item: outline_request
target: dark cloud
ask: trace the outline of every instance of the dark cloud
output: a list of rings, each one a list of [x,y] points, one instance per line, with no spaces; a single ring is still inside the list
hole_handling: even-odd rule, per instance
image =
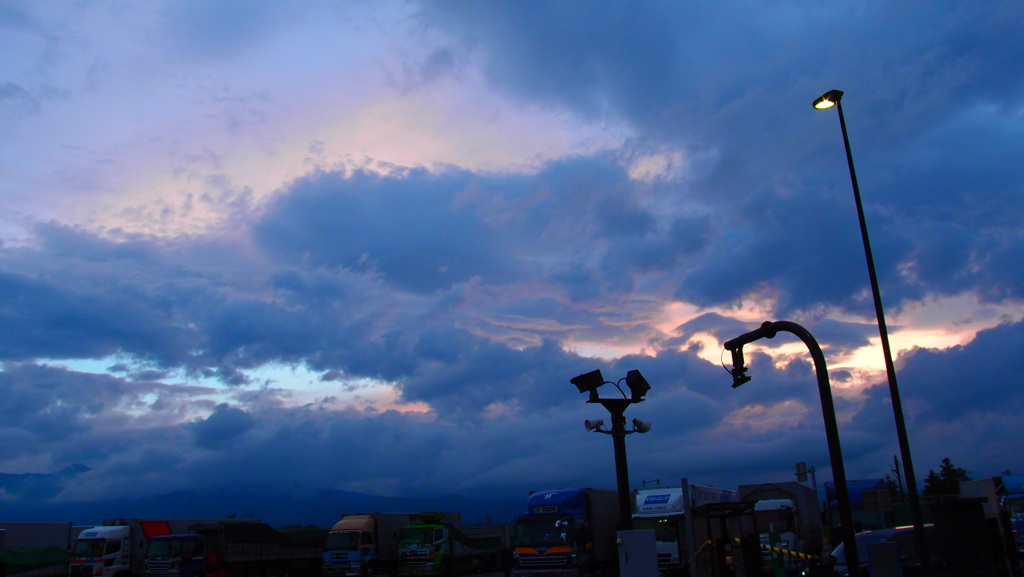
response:
[[[468,369],[451,373],[452,391],[428,391],[430,381],[441,387],[441,378],[425,381],[418,390],[442,407],[454,404],[461,377],[478,390],[461,392],[511,406],[498,420],[477,420],[466,410],[444,424],[431,415],[326,411],[316,407],[285,409],[268,406],[209,406],[210,416],[193,422],[142,427],[129,439],[100,423],[117,417],[127,400],[154,388],[29,365],[5,371],[5,390],[39,390],[37,413],[53,406],[66,390],[83,398],[66,397],[66,402],[89,407],[85,398],[94,398],[92,412],[79,416],[71,438],[41,435],[12,444],[13,433],[34,414],[30,411],[3,429],[7,459],[26,452],[58,450],[93,469],[76,477],[76,485],[91,486],[102,478],[107,491],[127,491],[123,480],[153,480],[155,490],[187,477],[193,487],[235,486],[273,488],[290,493],[325,486],[382,490],[389,493],[437,494],[458,488],[470,491],[501,488],[512,493],[548,483],[614,485],[611,445],[606,436],[585,433],[582,420],[609,417],[600,405],[588,404],[567,379],[599,367],[607,378],[616,379],[638,368],[653,386],[644,402],[631,406],[626,415],[653,422],[651,433],[629,436],[630,463],[634,476],[665,479],[680,475],[718,484],[788,478],[794,459],[810,462],[827,479],[828,457],[817,387],[810,363],[797,360],[778,370],[764,355],[750,355],[752,382],[732,390],[728,373],[687,353],[661,353],[654,357],[630,356],[609,364],[536,350],[502,354],[497,361],[471,351],[495,377],[482,381]],[[954,391],[962,376],[948,367],[963,364],[960,351],[913,354],[900,374],[911,433],[922,467],[946,455],[979,472],[994,465],[971,452],[968,444],[950,443],[939,449],[924,447],[933,412],[943,400],[934,393]],[[857,404],[836,396],[844,456],[852,479],[884,475],[897,451],[887,388],[879,384]],[[1021,402],[1009,389],[990,400],[990,392],[973,388],[979,395],[975,408],[940,414],[938,421],[950,431],[969,426],[979,412],[1002,422]],[[981,334],[979,351],[1001,342],[1001,351],[1017,345],[1022,326],[1010,325]],[[987,373],[975,363],[970,384],[997,382],[999,366]],[[532,370],[501,374],[503,356],[510,356]],[[64,389],[40,388],[42,375],[69,383]],[[1004,431],[1005,450],[1017,450],[1012,431]],[[349,452],[354,443],[360,447],[359,459],[336,458]],[[200,390],[178,394],[183,404]],[[927,387],[921,388],[922,371],[928,371]],[[514,406],[530,398],[541,399],[533,404]],[[31,406],[15,394],[17,406]],[[565,444],[550,444],[552,438],[564,439]]]
[[[1008,86],[991,79],[1014,78],[1013,64],[1024,48],[1022,40],[1002,41],[1024,15],[1011,1],[985,6],[940,1],[924,12],[915,7],[888,5],[864,9],[828,8],[805,4],[708,8],[658,2],[589,10],[585,1],[548,6],[536,3],[501,2],[457,9],[443,2],[423,2],[422,18],[486,53],[490,81],[530,100],[555,100],[568,108],[604,114],[610,110],[634,120],[650,134],[663,134],[676,128],[665,120],[685,122],[682,133],[702,124],[708,127],[735,113],[752,116],[777,107],[783,98],[818,74],[827,83],[870,78],[873,97],[919,119],[940,106],[948,111],[949,98],[968,103],[984,97],[1000,102],[1007,89],[1011,98],[1020,98],[1021,80],[1010,80]],[[817,95],[835,86],[825,86],[800,101],[803,109]],[[898,92],[886,90],[897,81],[904,87]],[[896,24],[912,20],[917,24],[912,29]],[[750,131],[765,126],[749,123]]]
[[[0,25],[6,28],[21,32],[35,33],[39,33],[43,28],[36,17],[29,11],[13,3],[6,2],[0,5]]]
[[[507,2],[458,10],[440,3],[425,2],[422,16],[426,21],[454,32],[471,44],[481,44],[487,49],[488,73],[491,82],[524,99],[554,101],[596,116],[603,113],[605,97],[610,96],[616,109],[626,100],[655,103],[672,84],[665,79],[681,74],[678,39],[683,30],[673,30],[669,21],[663,18],[661,9],[647,5],[609,6],[602,10],[587,10],[579,5],[566,4],[555,6],[538,3],[522,4]],[[647,91],[638,90],[642,86],[649,87]]]
[[[422,170],[412,170],[408,174],[391,178],[362,173],[344,179],[340,173],[317,175],[295,184],[257,227],[256,236],[266,248],[288,262],[306,261],[313,266],[343,267],[380,273],[388,283],[404,290],[433,292],[481,274],[491,283],[507,280],[516,262],[506,262],[507,271],[500,266],[510,247],[503,249],[501,232],[478,219],[470,208],[453,205],[457,195],[470,184],[471,174],[437,176]]]
[[[89,383],[71,383],[61,372],[39,367],[8,364],[0,375],[5,393],[0,409],[3,414],[4,429],[7,440],[4,445],[7,458],[22,454],[34,444],[40,442],[51,442],[75,435],[85,427],[84,422],[92,415],[102,412],[106,404],[119,397],[118,391],[103,391],[102,384],[118,385],[115,379],[99,376],[88,379]],[[75,384],[85,384],[84,388]]]
[[[921,417],[938,420],[953,419],[970,412],[988,413],[1004,411],[1021,403],[1012,384],[1017,375],[1024,374],[1024,360],[1019,353],[1024,345],[1024,323],[1004,325],[982,332],[967,345],[956,346],[946,350],[918,349],[901,357],[900,378],[901,389],[921,400],[923,406],[919,407]]]
[[[15,119],[32,116],[38,114],[40,106],[37,100],[23,87],[13,83],[7,82],[0,85],[0,117],[12,118]]]
[[[926,11],[894,6],[857,11],[800,5],[769,9],[696,8],[660,3],[597,11],[506,2],[456,10],[444,3],[427,2],[421,16],[486,55],[492,83],[531,100],[549,100],[585,114],[617,114],[633,122],[647,136],[676,142],[691,149],[694,141],[717,148],[715,166],[695,192],[722,209],[717,235],[706,241],[676,295],[705,305],[728,303],[745,293],[782,287],[781,312],[828,301],[868,314],[871,305],[858,298],[864,277],[859,238],[837,121],[809,108],[812,98],[833,87],[847,90],[847,114],[880,275],[889,299],[918,298],[931,290],[954,294],[975,283],[1011,291],[1021,284],[992,278],[986,262],[978,269],[976,227],[967,224],[993,208],[987,226],[1013,218],[998,200],[1014,187],[972,192],[978,182],[1020,182],[1017,147],[1019,126],[1005,121],[1014,109],[1001,103],[1019,101],[1024,83],[1017,78],[1000,87],[988,79],[1019,77],[1007,70],[1024,54],[1024,41],[993,41],[1024,20],[1021,10],[1009,2],[990,7],[940,3]],[[889,26],[905,13],[921,27]],[[631,255],[643,257],[645,247],[631,247]],[[826,79],[814,86],[813,74]]]
[[[195,436],[196,445],[205,448],[213,448],[222,447],[232,444],[233,440],[249,431],[254,425],[254,419],[252,415],[240,409],[220,403],[208,417],[192,424],[191,428]]]
[[[166,39],[174,44],[177,52],[202,60],[213,58],[221,59],[258,46],[272,40],[282,18],[288,16],[288,11],[276,3],[230,1],[213,5],[191,2],[176,5],[164,13]]]

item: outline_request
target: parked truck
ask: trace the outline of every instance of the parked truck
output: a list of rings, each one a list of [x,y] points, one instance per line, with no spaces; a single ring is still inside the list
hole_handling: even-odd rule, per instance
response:
[[[443,513],[426,513],[419,516],[418,522],[403,527],[400,532],[399,543],[398,576],[423,576],[454,575],[463,573],[486,571],[492,572],[502,568],[502,551],[508,546],[509,536],[508,527],[500,525],[492,525],[469,527],[460,527],[458,521]]]
[[[322,571],[324,577],[371,577],[379,572],[391,573],[396,569],[398,554],[398,537],[400,528],[416,521],[414,515],[406,513],[372,513],[345,515],[330,529],[324,541],[322,555]]]
[[[960,482],[960,496],[965,498],[982,497],[987,500],[984,506],[986,518],[999,519],[999,527],[1008,546],[1015,547],[1018,557],[1024,555],[1024,475],[1003,475]]]
[[[266,576],[319,577],[321,572],[322,544],[328,529],[311,527],[276,530],[265,523],[241,523],[220,522],[193,524],[187,533],[158,536],[151,539],[146,553],[145,577],[262,577]]]
[[[618,495],[616,491],[587,488],[536,491],[529,495],[525,512],[517,518],[512,541],[514,549],[512,575],[518,577],[583,576],[616,572],[618,568],[618,555],[616,537],[619,521]]]
[[[633,529],[652,529],[655,533],[655,544],[659,572],[663,577],[683,575],[687,572],[689,552],[692,541],[688,529],[692,524],[692,512],[694,508],[711,503],[732,502],[738,501],[738,491],[697,485],[684,486],[634,490],[635,504],[633,519]],[[685,515],[691,515],[689,520]]]
[[[143,577],[147,546],[150,539],[158,536],[186,532],[189,526],[204,522],[218,521],[218,519],[113,519],[104,521],[103,525],[82,530],[73,546],[67,573],[69,577]],[[259,522],[254,519],[236,519],[232,522]]]

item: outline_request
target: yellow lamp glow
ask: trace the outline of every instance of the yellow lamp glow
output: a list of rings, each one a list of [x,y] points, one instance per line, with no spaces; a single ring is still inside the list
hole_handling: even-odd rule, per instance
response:
[[[828,109],[838,104],[842,97],[843,92],[838,90],[832,90],[817,98],[813,103],[814,108],[819,109]]]

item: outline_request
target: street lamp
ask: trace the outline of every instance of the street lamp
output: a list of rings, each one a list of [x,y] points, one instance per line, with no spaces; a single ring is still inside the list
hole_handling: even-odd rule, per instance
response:
[[[627,530],[631,528],[631,511],[629,481],[625,445],[625,435],[633,433],[647,433],[651,427],[650,423],[633,418],[633,429],[627,431],[624,411],[630,404],[642,402],[646,393],[650,390],[650,386],[638,370],[630,370],[625,377],[616,382],[605,381],[599,369],[577,376],[569,381],[578,387],[580,393],[589,392],[588,403],[600,403],[611,413],[611,430],[604,429],[604,421],[600,419],[585,421],[586,431],[612,435],[613,441],[619,505],[620,528]],[[622,393],[622,398],[600,398],[597,389],[605,384],[612,384]],[[632,394],[628,397],[618,384],[625,381]]]
[[[844,465],[838,433],[838,429],[827,369],[824,356],[817,342],[807,330],[798,324],[788,321],[766,322],[759,328],[724,343],[724,347],[732,353],[733,368],[730,372],[733,378],[733,388],[739,387],[752,379],[747,375],[743,355],[743,346],[762,338],[774,338],[778,331],[786,331],[797,335],[807,346],[811,354],[816,372],[834,483],[836,487],[836,495],[845,546],[845,557],[850,577],[859,577],[859,560]]]
[[[831,90],[812,102],[815,109],[837,108],[849,169],[866,259],[889,387],[900,451],[903,460],[912,518],[919,547],[923,553],[927,551],[927,546],[907,432],[888,336],[880,292],[868,234],[867,227],[841,102],[844,93],[839,90]],[[928,556],[924,553],[921,558],[928,564]]]

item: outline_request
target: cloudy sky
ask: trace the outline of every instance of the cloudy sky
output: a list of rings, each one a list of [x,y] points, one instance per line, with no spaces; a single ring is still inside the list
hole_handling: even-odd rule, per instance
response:
[[[722,343],[774,319],[805,326],[824,348],[835,397],[847,474],[850,479],[884,477],[899,450],[838,114],[811,108],[815,97],[840,88],[886,311],[918,480],[947,456],[977,477],[1024,470],[1024,224],[1024,5],[1018,1],[849,3],[812,1],[688,3],[665,1],[302,2],[97,0],[85,2],[0,2],[0,391],[0,473],[47,473],[83,464],[54,501],[80,501],[242,485],[291,494],[330,488],[388,495],[501,492],[516,495],[548,487],[615,485],[611,438],[584,431],[583,420],[609,416],[568,381],[597,368],[612,382],[638,368],[653,387],[625,416],[653,422],[650,433],[627,438],[632,486],[655,479],[722,486],[792,480],[795,462],[817,467],[819,483],[831,478],[818,389],[806,346],[789,333],[746,347],[752,382],[733,390]]]

